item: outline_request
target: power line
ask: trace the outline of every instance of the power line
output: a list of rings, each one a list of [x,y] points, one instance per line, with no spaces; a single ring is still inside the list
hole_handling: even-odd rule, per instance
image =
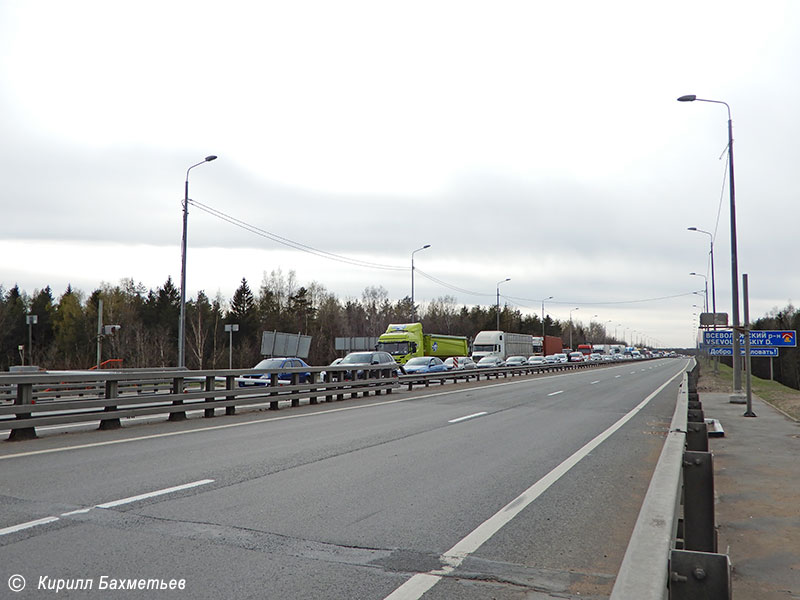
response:
[[[297,242],[255,226],[196,201],[190,200],[190,204],[211,215],[245,230],[280,244],[323,258],[357,266],[376,269],[398,271],[406,271],[410,268],[393,265],[387,265],[365,261],[328,252]]]

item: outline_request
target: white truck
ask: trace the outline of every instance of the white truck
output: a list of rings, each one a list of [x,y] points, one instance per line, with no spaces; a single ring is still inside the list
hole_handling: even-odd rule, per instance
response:
[[[476,362],[485,356],[493,354],[499,356],[504,360],[510,356],[514,356],[518,355],[528,357],[534,353],[534,339],[531,335],[489,330],[491,331],[480,331],[475,337],[473,343],[472,358]]]

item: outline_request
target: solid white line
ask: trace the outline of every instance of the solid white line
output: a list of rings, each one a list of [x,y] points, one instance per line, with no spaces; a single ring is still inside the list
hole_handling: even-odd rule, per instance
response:
[[[445,566],[441,569],[415,575],[389,595],[385,600],[418,600],[444,576],[456,569],[469,555],[475,551],[584,458],[629,421],[672,381],[683,374],[683,369],[658,388],[624,416],[565,460],[554,469],[485,521],[474,530],[438,558]]]
[[[145,499],[200,486],[215,481],[211,479],[205,479],[148,493],[100,504],[87,508],[79,509],[61,514],[60,517],[63,517],[87,513],[96,508],[102,508],[107,509]],[[5,535],[60,520],[59,516],[52,516],[0,529],[0,536]]]
[[[470,419],[488,414],[488,413],[484,411],[484,412],[475,413],[473,414],[458,418],[451,420],[448,421],[448,423],[456,423],[464,421]]]
[[[96,505],[96,508],[101,508],[105,509],[127,504],[141,500],[166,494],[193,488],[213,482],[215,480],[209,479],[205,479],[190,483],[155,491],[110,502]]]
[[[34,527],[59,520],[58,517],[52,516],[28,522],[0,529],[0,536],[2,536]]]
[[[547,394],[547,396],[554,396],[560,394],[564,392],[565,391],[562,390],[558,391]]]

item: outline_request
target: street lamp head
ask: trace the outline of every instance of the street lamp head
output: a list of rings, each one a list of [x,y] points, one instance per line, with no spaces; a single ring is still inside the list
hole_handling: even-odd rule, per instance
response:
[[[210,155],[204,158],[206,159],[203,159],[207,162],[213,161],[213,160],[217,159],[217,156],[215,155]]]
[[[682,96],[677,99],[680,102],[688,102],[695,101],[697,97],[695,97],[697,96],[693,94],[691,95],[686,95]]]
[[[687,230],[692,231],[697,231],[697,227],[688,227]]]
[[[427,244],[423,246],[423,249],[426,249],[432,246],[429,244]]]

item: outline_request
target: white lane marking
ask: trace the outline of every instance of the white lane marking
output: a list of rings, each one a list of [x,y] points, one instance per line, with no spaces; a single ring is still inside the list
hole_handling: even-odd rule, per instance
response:
[[[51,516],[48,517],[0,529],[0,536],[6,535],[48,523],[59,520],[58,517]]]
[[[620,375],[615,375],[615,378],[619,378],[622,376]]]
[[[456,423],[488,414],[485,410],[484,412],[480,412],[469,415],[454,419],[448,421],[448,423]]]
[[[135,502],[137,501],[188,489],[211,483],[215,480],[209,479],[206,479],[177,486],[143,494],[122,499],[106,503],[96,505],[96,508],[101,508],[105,509]]]
[[[376,402],[357,406],[349,406],[302,414],[271,417],[244,422],[224,424],[179,431],[174,431],[157,434],[83,444],[4,455],[0,455],[0,460],[54,453],[141,441],[183,435],[261,424],[268,422],[312,417],[334,413],[388,405],[454,394],[463,392],[463,389],[439,392],[406,398]],[[560,373],[562,374],[551,375],[533,380],[529,379],[484,385],[479,388],[482,390],[491,388],[543,381],[547,379],[572,376],[574,373]]]
[[[388,596],[384,600],[418,600],[442,578],[452,572],[472,553],[488,540],[596,448],[634,417],[639,412],[658,394],[675,379],[684,373],[682,369],[658,388],[624,416],[577,451],[483,523],[439,557],[445,567],[425,573],[420,573],[413,576]]]
[[[559,391],[558,391],[547,394],[548,398],[550,396],[554,396],[560,394],[564,392],[565,391],[561,390]]]
[[[601,381],[597,380],[595,381],[590,382],[590,385],[598,384]]]
[[[215,481],[211,479],[205,479],[177,486],[126,498],[64,513],[59,516],[51,516],[36,520],[0,529],[0,536],[31,528],[60,520],[61,517],[87,513],[93,509],[98,508],[106,509],[126,504],[153,497],[159,496],[200,486]]]

